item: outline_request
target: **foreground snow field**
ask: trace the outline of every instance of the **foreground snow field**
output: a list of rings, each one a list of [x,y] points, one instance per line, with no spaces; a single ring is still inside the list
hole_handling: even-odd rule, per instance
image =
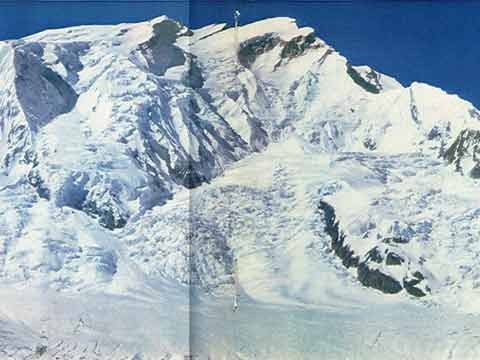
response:
[[[197,359],[477,359],[480,355],[480,288],[480,196],[477,192],[479,174],[480,112],[466,101],[425,84],[415,83],[407,87],[367,66],[354,66],[307,28],[299,28],[291,18],[268,19],[233,30],[221,24],[192,30],[164,16],[142,23],[49,30],[18,40],[0,41],[0,359],[182,359],[190,353]],[[240,291],[238,311],[232,311],[234,292]]]

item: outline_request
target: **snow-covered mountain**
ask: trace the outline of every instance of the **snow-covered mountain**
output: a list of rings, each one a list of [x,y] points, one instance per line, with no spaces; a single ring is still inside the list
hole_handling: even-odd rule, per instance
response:
[[[344,358],[348,353],[371,358],[443,356],[474,359],[478,353],[466,329],[476,323],[463,312],[477,313],[480,275],[480,209],[478,196],[480,112],[470,103],[426,84],[414,83],[407,87],[367,66],[355,66],[315,34],[312,28],[299,28],[292,18],[273,18],[242,26],[237,31],[221,23],[194,30],[164,16],[142,23],[49,30],[18,40],[0,42],[0,276],[5,303],[0,306],[0,352],[14,358],[29,355],[68,358],[88,353],[91,359],[171,359],[192,352],[206,358],[302,358]],[[406,326],[404,313],[432,324],[427,333],[415,325],[408,335],[384,337],[387,322],[401,329]],[[315,339],[332,327],[321,324],[332,311],[347,320],[337,321],[336,338],[316,344]],[[242,289],[241,311],[232,315],[229,309],[235,276]],[[371,348],[360,347],[367,319],[377,335]],[[437,347],[454,330],[454,346]],[[287,330],[290,325],[306,339],[301,343]],[[261,314],[272,314],[285,324],[264,320]],[[277,339],[264,339],[275,328],[280,332]],[[239,333],[229,333],[229,325],[238,323]],[[313,323],[305,323],[305,314],[312,312]],[[377,314],[364,310],[373,305],[379,309]],[[259,319],[256,326],[247,326],[251,318]]]

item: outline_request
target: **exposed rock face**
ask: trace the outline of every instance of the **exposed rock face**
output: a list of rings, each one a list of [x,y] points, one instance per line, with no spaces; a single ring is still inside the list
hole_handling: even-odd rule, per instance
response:
[[[16,92],[23,111],[26,114],[28,122],[32,131],[36,131],[57,116],[71,111],[75,105],[78,97],[75,91],[66,80],[47,66],[42,60],[43,49],[38,43],[38,46],[28,45],[19,46],[15,48],[15,69],[17,75],[15,81]]]
[[[460,133],[450,147],[445,152],[443,156],[447,160],[449,164],[454,164],[456,171],[467,174],[474,178],[479,178],[480,172],[480,130],[464,129]]]
[[[407,277],[403,279],[403,285],[406,291],[410,294],[417,297],[422,297],[426,295],[426,293],[417,287],[416,287],[424,278],[422,274],[418,272],[417,272],[413,274],[413,277],[407,278]]]
[[[382,88],[377,76],[374,71],[369,72],[364,76],[359,72],[351,65],[347,63],[347,73],[357,85],[361,87],[365,90],[371,93],[376,94],[380,93]]]
[[[364,140],[363,145],[364,145],[366,149],[371,150],[375,150],[377,146],[375,142],[376,141],[370,138],[368,138]]]
[[[252,38],[240,44],[240,48],[238,52],[238,58],[240,63],[244,66],[248,68],[252,65],[259,56],[273,49],[277,46],[281,47],[280,57],[279,61],[275,64],[275,69],[291,59],[301,56],[309,49],[321,46],[313,31],[306,35],[299,35],[292,38],[287,41],[280,38],[277,34],[271,33],[267,33],[261,36]]]
[[[301,35],[294,37],[285,43],[281,53],[281,59],[289,59],[297,57],[301,55],[314,44],[317,40],[313,31],[309,35]]]
[[[368,261],[372,261],[379,264],[383,263],[384,257],[379,248],[377,247],[375,247],[368,251],[366,255],[366,260]]]
[[[365,286],[374,288],[379,290],[385,293],[392,294],[398,293],[403,289],[401,284],[396,280],[392,277],[385,274],[381,272],[377,269],[372,269],[368,267],[365,263],[360,263],[357,268],[358,278],[361,283]]]
[[[182,79],[186,86],[190,87],[194,89],[199,89],[203,87],[205,80],[199,65],[195,56],[189,54],[186,60],[186,64],[188,68],[188,71],[184,73],[184,75]]]
[[[84,204],[82,205],[81,210],[94,217],[99,219],[99,224],[111,230],[124,227],[126,224],[129,216],[128,212],[124,209],[122,207],[115,195],[109,192],[104,193],[99,196],[93,192],[91,196],[93,200],[86,199]]]
[[[348,267],[354,267],[358,266],[358,256],[355,256],[354,252],[350,249],[348,245],[344,244],[345,236],[339,229],[339,223],[336,219],[334,208],[330,205],[324,201],[320,201],[319,208],[323,211],[324,215],[325,227],[325,232],[330,236],[333,250],[337,256],[341,259],[344,266]]]
[[[400,256],[392,252],[389,252],[386,259],[386,265],[401,265],[404,261],[404,259]]]
[[[281,41],[278,37],[271,33],[268,33],[261,36],[254,37],[240,44],[240,48],[238,52],[238,58],[240,63],[244,66],[248,68],[254,63],[258,56],[266,52],[271,50],[281,42]]]
[[[168,68],[185,64],[186,58],[183,51],[174,44],[178,35],[184,28],[178,23],[171,20],[166,20],[153,25],[153,36],[146,42],[140,45],[140,50],[147,61],[150,71],[157,75],[163,75]]]
[[[33,186],[36,190],[39,196],[44,199],[49,200],[50,200],[50,190],[45,186],[44,181],[41,177],[36,171],[32,170],[32,172],[31,170],[27,176],[27,177],[29,184]]]
[[[430,290],[423,282],[422,285],[427,292],[417,287],[425,279],[421,272],[417,270],[410,276],[410,262],[407,262],[405,258],[395,252],[398,245],[393,242],[387,241],[390,245],[375,246],[364,255],[360,256],[354,252],[346,242],[346,236],[340,229],[340,225],[336,217],[334,208],[326,202],[321,200],[319,203],[319,208],[323,213],[325,225],[324,231],[330,236],[332,248],[335,254],[342,260],[342,264],[346,267],[356,267],[358,280],[365,286],[374,288],[388,294],[394,294],[398,293],[404,289],[410,294],[417,297],[425,296]],[[402,267],[404,273],[403,278],[399,278],[395,275],[390,274],[389,267]],[[395,223],[392,227],[394,233],[399,231],[399,225]],[[403,240],[396,243],[404,244]],[[389,238],[392,239],[402,239],[400,238]]]

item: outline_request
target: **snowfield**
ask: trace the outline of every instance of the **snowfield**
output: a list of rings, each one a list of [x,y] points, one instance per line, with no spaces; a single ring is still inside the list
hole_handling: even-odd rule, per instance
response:
[[[367,66],[352,64],[308,28],[298,28],[293,18],[271,18],[234,29],[220,23],[193,30],[164,16],[143,23],[78,27],[46,31],[0,45],[0,359],[74,359],[177,360],[190,354],[196,359],[478,359],[480,355],[480,212],[479,177],[480,113],[472,104],[426,84],[414,83],[407,87]],[[239,290],[239,309],[232,312],[234,295]]]

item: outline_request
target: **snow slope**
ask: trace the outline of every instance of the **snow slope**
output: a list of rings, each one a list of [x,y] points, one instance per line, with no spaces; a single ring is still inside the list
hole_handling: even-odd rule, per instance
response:
[[[165,16],[142,23],[49,30],[16,41],[0,42],[0,330],[0,354],[5,358],[180,359],[189,352],[204,359],[302,359],[387,358],[476,359],[479,355],[478,341],[479,245],[478,152],[480,113],[468,102],[426,84],[414,83],[407,87],[369,67],[353,65],[307,27],[299,29],[292,18],[267,19],[235,29],[220,24],[192,30]],[[231,312],[235,277],[241,290],[239,312]]]

